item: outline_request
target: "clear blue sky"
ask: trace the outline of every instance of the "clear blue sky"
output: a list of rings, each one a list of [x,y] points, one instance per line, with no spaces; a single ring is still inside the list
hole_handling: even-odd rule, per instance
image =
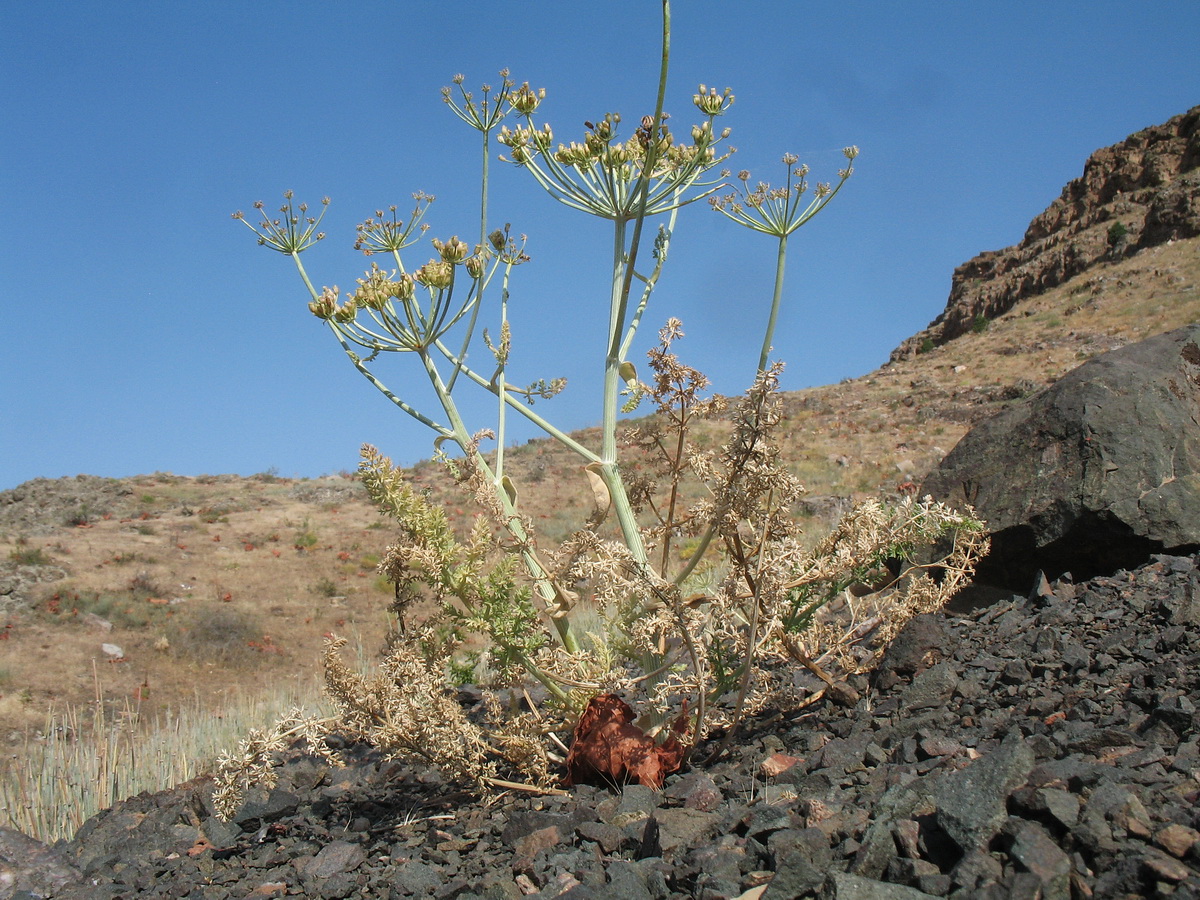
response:
[[[6,338],[0,357],[0,490],[37,476],[276,471],[305,477],[355,467],[359,443],[369,440],[405,463],[430,455],[432,436],[405,418],[356,373],[306,306],[307,298],[287,259],[261,248],[230,213],[293,188],[300,200],[332,196],[325,242],[305,257],[315,282],[350,286],[367,262],[352,249],[354,223],[420,189],[436,195],[429,235],[474,234],[477,152],[474,136],[440,102],[439,89],[460,71],[476,86],[504,67],[550,93],[541,111],[562,138],[580,137],[583,121],[619,109],[629,124],[653,107],[660,5],[652,0],[500,3],[366,2],[14,2],[6,3],[0,38],[0,228]],[[689,99],[698,82],[734,89],[732,167],[774,179],[782,152],[796,152],[820,181],[835,176],[845,144],[862,148],[855,175],[833,204],[792,239],[786,301],[775,343],[791,389],[867,373],[943,309],[953,268],[979,252],[1018,243],[1029,220],[1051,202],[1093,151],[1200,103],[1200,4],[1193,2],[859,3],[675,0],[673,67],[667,107],[679,127],[696,119]],[[606,223],[555,206],[521,171],[495,165],[494,220],[528,233],[531,262],[513,285],[514,381],[566,375],[571,387],[541,410],[568,428],[597,422],[609,233]],[[682,317],[689,337],[678,349],[729,394],[743,389],[754,368],[770,293],[774,246],[698,204],[684,212],[636,359],[667,315]],[[381,372],[398,393],[415,391],[421,377],[406,353]],[[480,428],[492,422],[491,401],[466,406]]]

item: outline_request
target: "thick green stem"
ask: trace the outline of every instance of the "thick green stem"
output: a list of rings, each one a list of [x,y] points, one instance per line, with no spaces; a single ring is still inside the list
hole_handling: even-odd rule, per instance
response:
[[[776,325],[777,317],[781,301],[785,270],[788,237],[786,233],[779,236],[779,241],[773,298],[766,331],[760,355],[758,366],[758,373],[765,371],[772,346],[773,336]]]
[[[603,387],[601,464],[599,474],[605,485],[625,543],[633,556],[639,563],[646,563],[646,555],[639,527],[618,468],[616,435],[621,377],[621,348],[628,302],[625,249],[626,222],[617,219],[614,223],[614,242],[609,331]]]
[[[606,486],[627,548],[639,563],[645,564],[647,560],[640,530],[617,465],[616,429],[620,384],[620,373],[630,290],[648,202],[651,172],[655,163],[656,133],[662,117],[669,66],[670,34],[670,0],[663,0],[662,54],[654,117],[649,137],[649,144],[639,184],[638,208],[634,223],[632,243],[626,253],[626,220],[614,219],[614,248],[612,293],[610,307],[609,340],[604,379],[601,462],[600,475]]]

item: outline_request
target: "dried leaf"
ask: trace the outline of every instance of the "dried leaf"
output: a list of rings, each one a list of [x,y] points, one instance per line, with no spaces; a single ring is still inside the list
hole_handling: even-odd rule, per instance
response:
[[[688,729],[687,708],[672,727],[668,738],[660,745],[634,724],[635,714],[625,702],[613,694],[605,694],[592,698],[576,726],[567,761],[566,786],[578,784],[619,785],[631,782],[658,789],[666,776],[679,770],[687,748],[679,739]]]
[[[593,512],[588,521],[597,525],[605,520],[611,507],[611,497],[608,487],[602,477],[600,463],[593,462],[584,467],[584,471],[587,476],[593,495],[594,507]]]

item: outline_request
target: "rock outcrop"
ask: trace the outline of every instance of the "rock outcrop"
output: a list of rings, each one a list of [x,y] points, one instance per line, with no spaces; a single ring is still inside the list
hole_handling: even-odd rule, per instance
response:
[[[973,428],[923,484],[922,491],[941,499],[966,500],[989,522],[993,548],[978,570],[979,580],[1024,591],[1040,568],[1053,578],[1068,572],[1082,578],[1140,565],[1154,553],[1200,547],[1200,327],[1199,323],[1106,353],[1080,366],[1047,390]]]
[[[1160,125],[1143,129],[1118,144],[1097,151],[1087,160],[1082,177],[1069,182],[1058,199],[1033,220],[1020,244],[1002,250],[985,252],[955,269],[947,307],[927,328],[904,341],[891,355],[893,363],[969,332],[978,322],[1000,316],[1022,300],[1060,284],[1103,261],[1120,258],[1144,248],[1200,234],[1200,110],[1200,105]]]

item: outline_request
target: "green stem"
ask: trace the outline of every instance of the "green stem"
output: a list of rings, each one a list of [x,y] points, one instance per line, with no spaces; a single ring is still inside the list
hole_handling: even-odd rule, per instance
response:
[[[490,127],[482,128],[483,138],[480,214],[480,232],[479,247],[486,247],[489,181]],[[447,386],[447,391],[452,391],[461,369],[461,363],[465,363],[467,352],[474,333],[479,312],[482,305],[485,282],[481,281],[478,288],[475,307],[472,312],[461,351],[457,357],[460,363],[452,372]],[[499,438],[499,446],[503,446],[502,422]]]
[[[785,270],[788,234],[780,234],[773,297],[766,331],[759,359],[758,368],[759,373],[765,371],[772,346],[773,336],[776,325],[777,317],[781,301]]]
[[[544,431],[549,436],[561,443],[589,463],[601,461],[599,456],[550,423],[517,397],[505,390],[504,397],[506,404],[521,414]],[[478,385],[500,396],[499,387],[466,365],[461,366],[463,374]],[[455,360],[446,347],[439,341],[434,344],[453,365]]]
[[[661,66],[650,142],[638,187],[640,193],[630,248],[626,257],[626,222],[619,218],[614,221],[614,249],[612,295],[610,306],[609,340],[604,379],[601,462],[600,475],[606,486],[627,548],[639,563],[645,564],[647,560],[640,530],[617,465],[616,431],[623,343],[629,295],[649,197],[650,178],[655,162],[655,134],[660,123],[664,104],[669,65],[670,43],[670,0],[662,0],[663,20]]]
[[[604,375],[602,416],[602,442],[599,474],[605,485],[625,543],[635,559],[643,565],[647,560],[640,530],[619,471],[616,435],[620,385],[621,347],[628,301],[625,252],[626,221],[614,220],[614,250],[608,345]]]
[[[491,484],[505,516],[505,526],[520,545],[522,560],[535,582],[535,589],[548,606],[560,606],[561,593],[531,548],[529,537],[510,497],[500,486],[497,478],[473,442],[464,422],[437,369],[426,349],[419,352],[431,384],[438,396],[453,431],[453,438],[463,452],[469,454]],[[576,653],[580,649],[567,616],[552,616],[551,620],[567,653]]]

